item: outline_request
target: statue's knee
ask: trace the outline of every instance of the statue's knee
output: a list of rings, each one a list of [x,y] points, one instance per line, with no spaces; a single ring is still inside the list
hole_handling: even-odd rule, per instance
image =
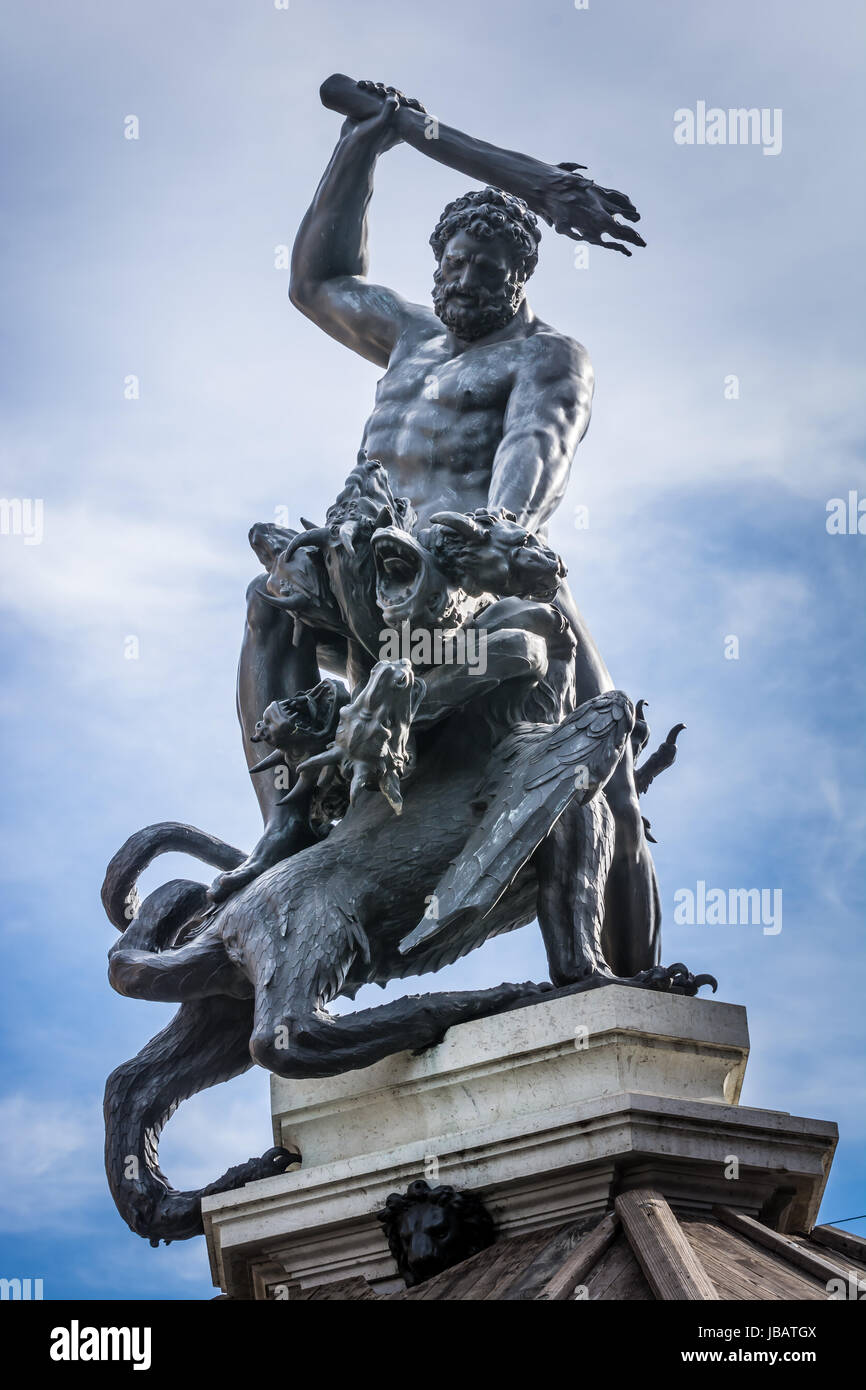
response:
[[[140,953],[128,952],[120,949],[115,951],[110,955],[108,973],[110,986],[118,993],[130,998],[147,998],[145,974],[141,967]]]
[[[126,962],[123,951],[115,949],[109,958],[108,975],[110,986],[118,993],[125,993],[124,984],[125,986]]]
[[[246,592],[246,603],[247,621],[250,626],[259,626],[264,618],[271,619],[274,611],[272,605],[268,604],[263,592],[265,580],[260,573],[248,584]]]
[[[251,640],[258,648],[263,644],[279,643],[280,649],[284,644],[291,645],[294,623],[292,616],[268,602],[265,592],[266,577],[260,574],[248,585],[246,593],[246,640],[248,644]]]
[[[265,1028],[256,1031],[252,1034],[249,1046],[250,1056],[255,1064],[269,1071],[277,1070],[274,1065],[276,1049],[275,1037],[272,1029]]]
[[[254,1063],[273,1073],[288,1079],[298,1079],[308,1075],[308,1058],[305,1066],[304,1049],[298,1044],[294,1020],[287,1019],[255,1029],[250,1041],[250,1054]]]

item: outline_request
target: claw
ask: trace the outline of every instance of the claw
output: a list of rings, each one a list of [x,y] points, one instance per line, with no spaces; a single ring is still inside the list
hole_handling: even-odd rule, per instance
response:
[[[666,974],[672,987],[679,989],[690,995],[695,995],[702,985],[711,984],[714,994],[718,987],[717,981],[710,975],[693,976],[685,964],[678,962],[667,967]]]
[[[670,730],[666,738],[659,746],[635,771],[635,786],[639,795],[645,793],[653,781],[660,773],[674,764],[678,750],[675,738],[687,727],[681,723]]]
[[[634,982],[648,988],[679,993],[693,998],[702,986],[711,985],[714,994],[718,987],[718,982],[712,975],[706,974],[694,976],[682,962],[676,962],[667,967],[655,965],[634,977]]]
[[[635,707],[635,722],[631,737],[631,742],[633,757],[636,761],[646,746],[650,736],[650,728],[646,717],[645,710],[648,706],[648,701],[639,698]]]

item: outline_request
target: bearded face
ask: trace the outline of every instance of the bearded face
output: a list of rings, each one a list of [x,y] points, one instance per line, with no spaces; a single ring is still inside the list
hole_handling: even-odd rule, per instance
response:
[[[433,304],[436,314],[448,329],[463,341],[474,341],[507,325],[519,308],[524,296],[525,282],[522,274],[515,264],[513,253],[504,239],[497,237],[481,240],[461,230],[446,243],[438,268],[434,273]]]

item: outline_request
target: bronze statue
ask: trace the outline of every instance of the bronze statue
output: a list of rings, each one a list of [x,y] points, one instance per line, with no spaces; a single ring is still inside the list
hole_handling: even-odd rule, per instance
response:
[[[592,367],[584,347],[535,317],[524,295],[537,261],[540,232],[535,214],[503,190],[518,177],[527,192],[527,169],[548,171],[553,195],[583,202],[595,228],[644,244],[634,229],[613,220],[617,214],[636,220],[638,214],[624,194],[598,189],[586,178],[484,145],[439,125],[436,139],[424,140],[421,111],[392,89],[333,77],[322,86],[324,101],[376,113],[360,120],[351,114],[295,240],[290,291],[292,303],[332,336],[385,369],[361,443],[367,456],[384,464],[395,492],[408,497],[422,522],[438,511],[507,508],[526,529],[540,534],[565,492],[574,451],[588,428],[593,388]],[[369,283],[366,218],[378,157],[421,125],[420,148],[435,157],[455,144],[450,161],[481,178],[495,173],[500,186],[464,195],[446,208],[430,239],[436,259],[432,308],[408,303],[392,290]],[[618,828],[609,885],[610,913],[620,924],[610,957],[622,974],[632,974],[657,962],[659,947],[658,894],[627,754],[606,792]],[[290,650],[285,626],[263,600],[261,578],[250,585],[247,628],[239,670],[239,704],[250,766],[258,760],[250,739],[261,712],[271,700],[316,683],[316,651],[312,636]],[[217,880],[212,895],[219,899],[292,851],[306,834],[303,814],[279,808],[267,781],[256,783],[266,831],[246,863]],[[614,684],[565,586],[558,600],[577,639],[575,675],[579,699],[591,698]],[[547,211],[558,229],[599,240],[601,232],[573,233],[577,213],[558,206]],[[602,214],[595,205],[604,198],[609,208]]]
[[[710,977],[659,966],[659,898],[638,798],[634,765],[650,734],[644,717],[612,683],[564,583],[565,567],[547,544],[545,525],[564,493],[573,454],[588,425],[593,377],[585,349],[534,316],[524,295],[541,239],[536,216],[514,191],[521,188],[558,229],[599,241],[604,231],[643,245],[614,215],[638,216],[623,195],[440,127],[428,153],[472,174],[495,172],[499,185],[463,196],[446,208],[430,239],[436,259],[432,310],[366,281],[366,213],[377,156],[428,118],[394,89],[330,78],[322,99],[349,111],[336,150],[296,237],[290,293],[294,304],[338,340],[385,368],[356,466],[322,522],[295,531],[260,523],[249,538],[266,571],[251,583],[237,694],[246,753],[265,821],[264,835],[249,856],[186,826],[154,826],[132,837],[109,865],[102,900],[122,934],[110,953],[110,983],[124,995],[181,1003],[173,1023],[108,1081],[106,1162],[114,1200],[132,1228],[153,1241],[183,1238],[201,1231],[200,1193],[175,1193],[156,1167],[158,1130],[179,1100],[257,1063],[287,1078],[326,1076],[369,1064],[396,1051],[432,1046],[456,1023],[615,981],[694,994]],[[437,970],[493,936],[537,918],[548,954],[551,982],[422,996],[337,1018],[326,1005],[364,985]],[[176,880],[137,903],[135,881],[153,855],[180,847],[223,870],[212,886]],[[274,1149],[209,1185],[214,1193],[280,1170],[300,1156]],[[674,731],[646,766],[643,786],[674,760]],[[564,186],[569,206],[553,208],[549,191]]]

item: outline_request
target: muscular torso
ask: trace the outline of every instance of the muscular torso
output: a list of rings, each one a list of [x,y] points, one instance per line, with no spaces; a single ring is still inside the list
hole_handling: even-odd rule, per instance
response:
[[[369,458],[379,460],[388,470],[395,492],[409,497],[423,522],[437,510],[454,509],[466,512],[488,504],[493,459],[503,436],[504,417],[512,387],[531,338],[541,331],[553,331],[536,319],[518,335],[456,351],[451,338],[430,315],[431,329],[415,333],[397,345],[387,369],[377,386],[375,405],[364,430],[363,445]]]

